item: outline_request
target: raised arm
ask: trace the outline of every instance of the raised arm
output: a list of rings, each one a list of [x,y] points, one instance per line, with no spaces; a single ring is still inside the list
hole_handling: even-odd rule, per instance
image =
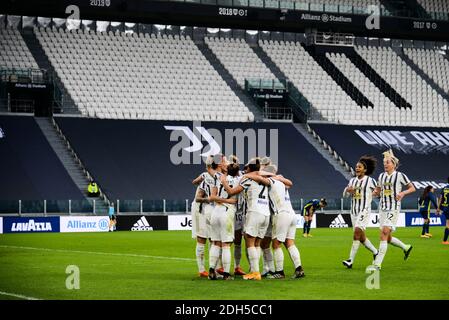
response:
[[[226,179],[226,175],[222,175],[220,179],[220,180],[222,184],[229,196],[231,196],[239,193],[243,191],[243,187],[240,185],[234,186],[236,187],[230,188],[230,187]]]
[[[203,175],[204,174],[201,174],[196,178],[192,181],[193,186],[194,185],[198,185],[204,180]]]
[[[260,184],[262,184],[266,186],[270,186],[271,184],[270,180],[267,180],[269,179],[263,177],[257,173],[256,172],[252,172],[247,174],[246,173],[243,177],[244,180],[244,178],[248,178]]]
[[[286,178],[281,175],[277,175],[272,178],[279,181],[280,181],[285,185],[287,189],[291,188],[293,186],[293,182],[290,180]]]

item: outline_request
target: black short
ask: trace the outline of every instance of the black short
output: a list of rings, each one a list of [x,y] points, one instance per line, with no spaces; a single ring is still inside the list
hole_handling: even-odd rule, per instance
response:
[[[116,215],[115,214],[111,216],[109,216],[109,218],[110,220],[115,221],[116,219]]]

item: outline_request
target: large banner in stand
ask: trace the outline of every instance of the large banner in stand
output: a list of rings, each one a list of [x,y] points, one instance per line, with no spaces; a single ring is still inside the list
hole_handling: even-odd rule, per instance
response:
[[[3,232],[3,219],[4,218],[0,217],[0,234],[4,233]]]

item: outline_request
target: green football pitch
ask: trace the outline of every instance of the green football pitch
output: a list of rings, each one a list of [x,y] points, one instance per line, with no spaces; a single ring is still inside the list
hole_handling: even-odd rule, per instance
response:
[[[99,233],[0,234],[0,299],[136,299],[169,300],[175,299],[201,300],[284,299],[288,300],[325,299],[449,299],[449,246],[441,245],[442,227],[433,227],[430,231],[435,235],[433,239],[419,239],[420,228],[399,228],[394,235],[414,247],[407,262],[400,248],[389,246],[379,277],[379,289],[366,289],[367,278],[375,276],[364,271],[372,261],[372,255],[361,245],[352,270],[344,268],[341,261],[347,258],[351,245],[351,229],[313,229],[313,238],[302,239],[299,228],[297,242],[300,251],[306,277],[301,279],[290,279],[294,269],[287,254],[285,269],[288,278],[280,280],[246,281],[238,277],[233,281],[213,281],[198,278],[195,257],[195,242],[188,231],[123,232]],[[73,283],[74,274],[68,266],[76,266],[79,271],[79,289],[67,289],[66,283]],[[368,235],[374,245],[378,245],[378,229],[368,229]],[[243,256],[243,266],[246,271],[249,265]]]

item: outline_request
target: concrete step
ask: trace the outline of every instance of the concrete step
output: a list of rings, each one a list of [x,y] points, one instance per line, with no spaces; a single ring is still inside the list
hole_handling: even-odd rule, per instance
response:
[[[293,125],[301,135],[320,153],[330,164],[334,169],[345,177],[349,181],[352,177],[351,173],[345,170],[345,169],[333,156],[329,154],[328,150],[324,149],[324,147],[315,139],[311,133],[309,133],[306,127],[306,124],[300,124],[298,123]]]

